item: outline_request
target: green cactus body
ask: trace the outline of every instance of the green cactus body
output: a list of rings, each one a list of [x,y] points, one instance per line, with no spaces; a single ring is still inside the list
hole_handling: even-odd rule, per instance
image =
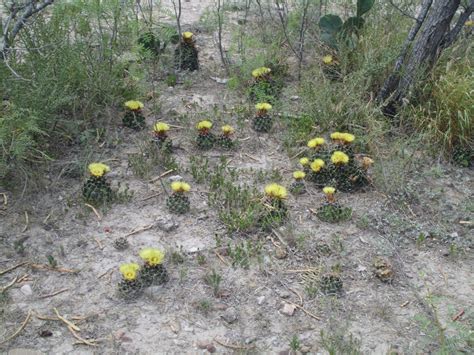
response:
[[[203,150],[207,150],[212,148],[213,147],[216,140],[215,136],[210,131],[206,130],[203,130],[198,133],[196,140],[197,147]]]
[[[99,203],[110,202],[113,197],[113,193],[111,189],[110,184],[104,176],[99,177],[91,176],[86,181],[83,187],[82,192],[83,196],[86,201],[94,204]]]
[[[121,297],[127,300],[130,300],[138,298],[142,293],[143,291],[143,285],[141,281],[137,279],[135,280],[121,280],[119,284],[118,285],[118,292]]]
[[[122,121],[123,125],[127,127],[132,129],[139,130],[143,129],[145,126],[145,118],[143,114],[140,110],[132,111],[134,110],[127,110],[127,111],[124,116]]]
[[[182,214],[187,213],[190,209],[190,204],[189,197],[185,196],[183,192],[173,192],[168,198],[166,203],[168,208],[170,212],[177,214]]]
[[[179,46],[175,49],[175,62],[177,69],[184,70],[195,71],[199,69],[198,51],[195,46],[194,42],[189,43],[187,42],[181,42]]]
[[[224,149],[229,150],[233,148],[235,144],[234,141],[227,135],[223,134],[217,138],[217,143],[220,147]]]
[[[270,131],[273,125],[273,119],[270,115],[266,114],[267,115],[258,115],[253,118],[252,123],[252,127],[256,132],[267,133]]]
[[[129,244],[126,238],[122,237],[120,237],[116,239],[113,244],[115,248],[116,249],[121,251],[127,249],[129,246]]]
[[[145,288],[152,285],[159,285],[165,283],[169,280],[169,276],[167,271],[164,265],[160,264],[152,266],[145,264],[141,270],[140,269],[139,278]]]
[[[171,139],[165,134],[155,134],[154,137],[154,141],[159,149],[164,152],[167,153],[171,153],[173,150],[173,144]]]
[[[343,207],[339,204],[335,202],[326,202],[317,210],[317,215],[319,219],[325,222],[331,223],[335,223],[347,220],[351,218],[352,214],[352,209],[348,207]]]
[[[328,273],[321,276],[319,283],[320,288],[322,292],[328,295],[337,294],[341,292],[343,288],[343,282],[339,275],[335,273]]]
[[[298,180],[292,183],[289,189],[290,189],[290,192],[294,195],[300,195],[305,193],[306,191],[306,187],[304,181]]]

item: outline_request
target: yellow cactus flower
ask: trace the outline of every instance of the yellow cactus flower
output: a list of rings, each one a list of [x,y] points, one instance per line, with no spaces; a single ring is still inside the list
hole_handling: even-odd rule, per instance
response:
[[[264,76],[265,75],[269,74],[271,71],[271,69],[266,67],[261,67],[254,69],[252,72],[252,76],[255,78],[260,78]]]
[[[324,56],[322,60],[324,64],[328,65],[333,63],[333,59],[332,55],[328,55]]]
[[[158,123],[155,123],[154,128],[153,126],[155,132],[158,133],[164,133],[168,131],[169,131],[170,127],[168,124],[160,122],[156,122]]]
[[[193,33],[188,31],[184,32],[183,32],[182,36],[184,40],[192,40],[193,36]]]
[[[465,22],[465,26],[469,27],[473,27],[474,26],[474,22],[473,20],[469,20]]]
[[[132,100],[125,102],[124,106],[130,110],[134,111],[142,109],[144,106],[142,102],[135,100]]]
[[[190,186],[188,183],[181,181],[173,181],[171,185],[171,189],[175,192],[187,192],[190,190]]]
[[[235,131],[233,127],[229,125],[225,125],[221,127],[222,132],[226,135],[230,135],[231,134],[235,132],[233,131]]]
[[[129,263],[127,264],[122,264],[119,269],[122,274],[124,279],[130,281],[131,281],[135,280],[137,276],[137,272],[140,268],[138,264],[134,263]]]
[[[339,151],[336,151],[332,154],[331,159],[332,163],[336,165],[344,165],[348,163],[349,161],[349,156],[343,152]]]
[[[294,179],[299,180],[304,179],[306,175],[306,173],[302,171],[296,171],[292,173],[294,174],[293,175]]]
[[[355,140],[355,136],[353,134],[347,133],[341,133],[340,139],[344,142],[347,143],[351,143]]]
[[[323,190],[324,194],[329,195],[331,195],[335,193],[335,188],[333,187],[327,186],[323,188]]]
[[[97,177],[101,177],[105,174],[110,171],[110,168],[106,165],[102,163],[92,163],[88,165],[88,167],[89,173],[93,176]]]
[[[144,248],[146,249],[142,249],[139,253],[139,256],[149,265],[151,266],[155,266],[162,263],[165,255],[161,250],[153,248]]]
[[[305,157],[303,157],[299,159],[299,163],[304,167],[308,165],[309,165],[310,161],[309,162],[309,158]]]
[[[332,132],[330,136],[332,140],[342,140],[342,137],[343,133],[339,132],[334,132],[333,134]]]
[[[197,125],[197,129],[200,130],[208,130],[212,128],[212,122],[211,122],[207,120],[202,120],[204,121],[200,121]]]
[[[286,188],[278,184],[274,183],[273,183],[266,186],[265,187],[265,192],[267,196],[278,199],[285,199],[287,196],[287,192]]]
[[[257,103],[255,106],[256,110],[264,112],[266,112],[272,109],[272,105],[268,103]]]
[[[325,162],[321,159],[316,159],[311,163],[310,167],[313,172],[318,172],[325,166]]]
[[[324,144],[325,143],[325,139],[320,137],[312,139],[309,142],[308,140],[307,146],[310,148],[315,148],[320,146]]]

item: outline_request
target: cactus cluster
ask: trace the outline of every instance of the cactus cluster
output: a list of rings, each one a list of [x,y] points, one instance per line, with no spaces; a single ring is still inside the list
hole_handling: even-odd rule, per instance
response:
[[[168,273],[163,263],[165,255],[161,250],[153,248],[145,248],[140,251],[139,254],[144,263],[141,267],[135,263],[128,263],[120,265],[119,269],[122,276],[122,278],[118,284],[118,293],[123,298],[129,300],[138,298],[142,293],[145,287],[166,283],[169,279]]]
[[[327,185],[335,186],[338,190],[346,192],[353,191],[368,185],[370,181],[368,174],[368,170],[374,161],[368,157],[356,156],[353,145],[356,137],[350,133],[335,132],[331,134],[331,142],[327,143],[325,139],[321,137],[317,137],[309,140],[307,144],[308,148],[307,155],[311,158],[305,157],[300,159],[300,164],[307,175],[307,180],[311,181],[317,186],[322,188]]]
[[[213,125],[211,121],[207,120],[203,120],[203,121],[198,122],[197,126],[196,126],[198,133],[196,140],[197,147],[203,150],[207,150],[212,148],[213,147],[216,140],[216,139],[215,135],[211,132],[211,129]]]
[[[263,214],[260,219],[259,223],[261,227],[265,230],[270,229],[273,227],[280,225],[285,221],[288,216],[288,209],[285,203],[285,200],[288,196],[286,188],[276,183],[272,183],[265,186],[264,191],[265,195],[263,199]]]
[[[272,77],[272,70],[267,67],[260,67],[253,70],[252,73],[253,81],[249,89],[249,97],[252,102],[267,102],[274,103],[277,96],[279,92],[279,88],[276,82]]]
[[[319,22],[319,26],[321,30],[321,39],[328,45],[335,49],[338,47],[338,41],[343,40],[351,47],[355,47],[355,43],[352,36],[357,36],[365,21],[363,15],[369,11],[373,7],[375,0],[357,0],[357,8],[356,15],[348,18],[345,22],[338,16],[333,14],[329,14],[322,17]]]

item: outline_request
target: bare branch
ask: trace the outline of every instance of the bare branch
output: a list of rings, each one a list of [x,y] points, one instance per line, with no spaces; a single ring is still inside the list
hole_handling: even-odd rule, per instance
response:
[[[441,48],[447,48],[453,44],[456,40],[457,39],[459,34],[465,23],[473,12],[474,10],[474,0],[471,0],[469,6],[465,8],[465,11],[461,14],[452,30],[448,33],[446,35],[443,39],[442,43],[441,44]]]
[[[416,21],[417,19],[417,18],[413,16],[395,4],[394,4],[393,0],[388,0],[391,5],[402,14],[407,17],[412,19]]]

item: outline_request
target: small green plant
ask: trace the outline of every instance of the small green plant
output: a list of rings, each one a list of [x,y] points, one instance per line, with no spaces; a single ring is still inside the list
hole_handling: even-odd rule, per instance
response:
[[[205,283],[212,287],[214,296],[215,296],[219,295],[220,285],[222,281],[222,276],[215,270],[211,270],[213,271],[205,276]]]
[[[139,130],[145,128],[145,118],[143,114],[142,110],[144,106],[142,102],[135,100],[131,100],[126,102],[125,103],[125,107],[126,111],[123,117],[122,122],[125,127],[131,128],[135,130]]]
[[[337,355],[341,354],[350,355],[362,355],[363,353],[361,349],[361,341],[353,336],[352,333],[346,334],[343,329],[339,328],[335,329],[330,329],[326,332],[322,329],[320,333],[322,347],[331,355]]]
[[[196,308],[203,313],[203,314],[208,315],[212,307],[212,303],[210,300],[206,299],[203,299],[197,302]]]
[[[338,272],[331,272],[321,275],[319,282],[319,288],[324,294],[329,295],[336,295],[341,293],[343,289],[343,282]]]
[[[47,257],[48,263],[51,268],[56,268],[58,265],[57,260],[53,257],[55,256],[49,255],[47,255]]]
[[[207,262],[205,255],[201,253],[200,253],[198,254],[197,255],[197,261],[198,265],[202,266],[206,264]]]
[[[355,47],[355,43],[352,37],[353,35],[357,36],[365,21],[362,16],[366,13],[373,7],[375,0],[357,0],[357,9],[356,16],[350,17],[344,22],[342,20],[339,16],[331,14],[326,15],[322,17],[319,22],[319,26],[321,30],[321,38],[325,43],[334,48],[338,48],[338,41],[343,40],[353,48]]]
[[[176,265],[181,264],[182,264],[185,262],[185,258],[181,250],[181,248],[178,252],[178,250],[174,250],[171,254],[171,262]]]
[[[291,350],[296,353],[301,347],[301,343],[297,335],[293,335],[293,336],[290,341],[289,345]]]
[[[250,265],[250,260],[254,257],[258,257],[261,253],[262,245],[259,241],[255,243],[250,240],[245,241],[247,242],[243,242],[236,244],[233,248],[229,243],[227,248],[228,254],[232,261],[232,266],[236,267],[238,266],[247,269]]]
[[[167,199],[166,204],[170,212],[177,214],[183,214],[189,212],[190,208],[190,203],[189,198],[184,194],[190,190],[190,185],[185,182],[179,181],[175,181],[170,185],[173,192]]]
[[[210,175],[209,166],[209,162],[208,158],[200,155],[194,155],[189,157],[190,166],[189,170],[195,182],[199,184],[207,181]]]
[[[252,76],[254,80],[249,89],[249,97],[252,102],[264,102],[275,103],[279,92],[280,88],[276,81],[272,77],[272,70],[267,67],[260,67],[252,71]]]

